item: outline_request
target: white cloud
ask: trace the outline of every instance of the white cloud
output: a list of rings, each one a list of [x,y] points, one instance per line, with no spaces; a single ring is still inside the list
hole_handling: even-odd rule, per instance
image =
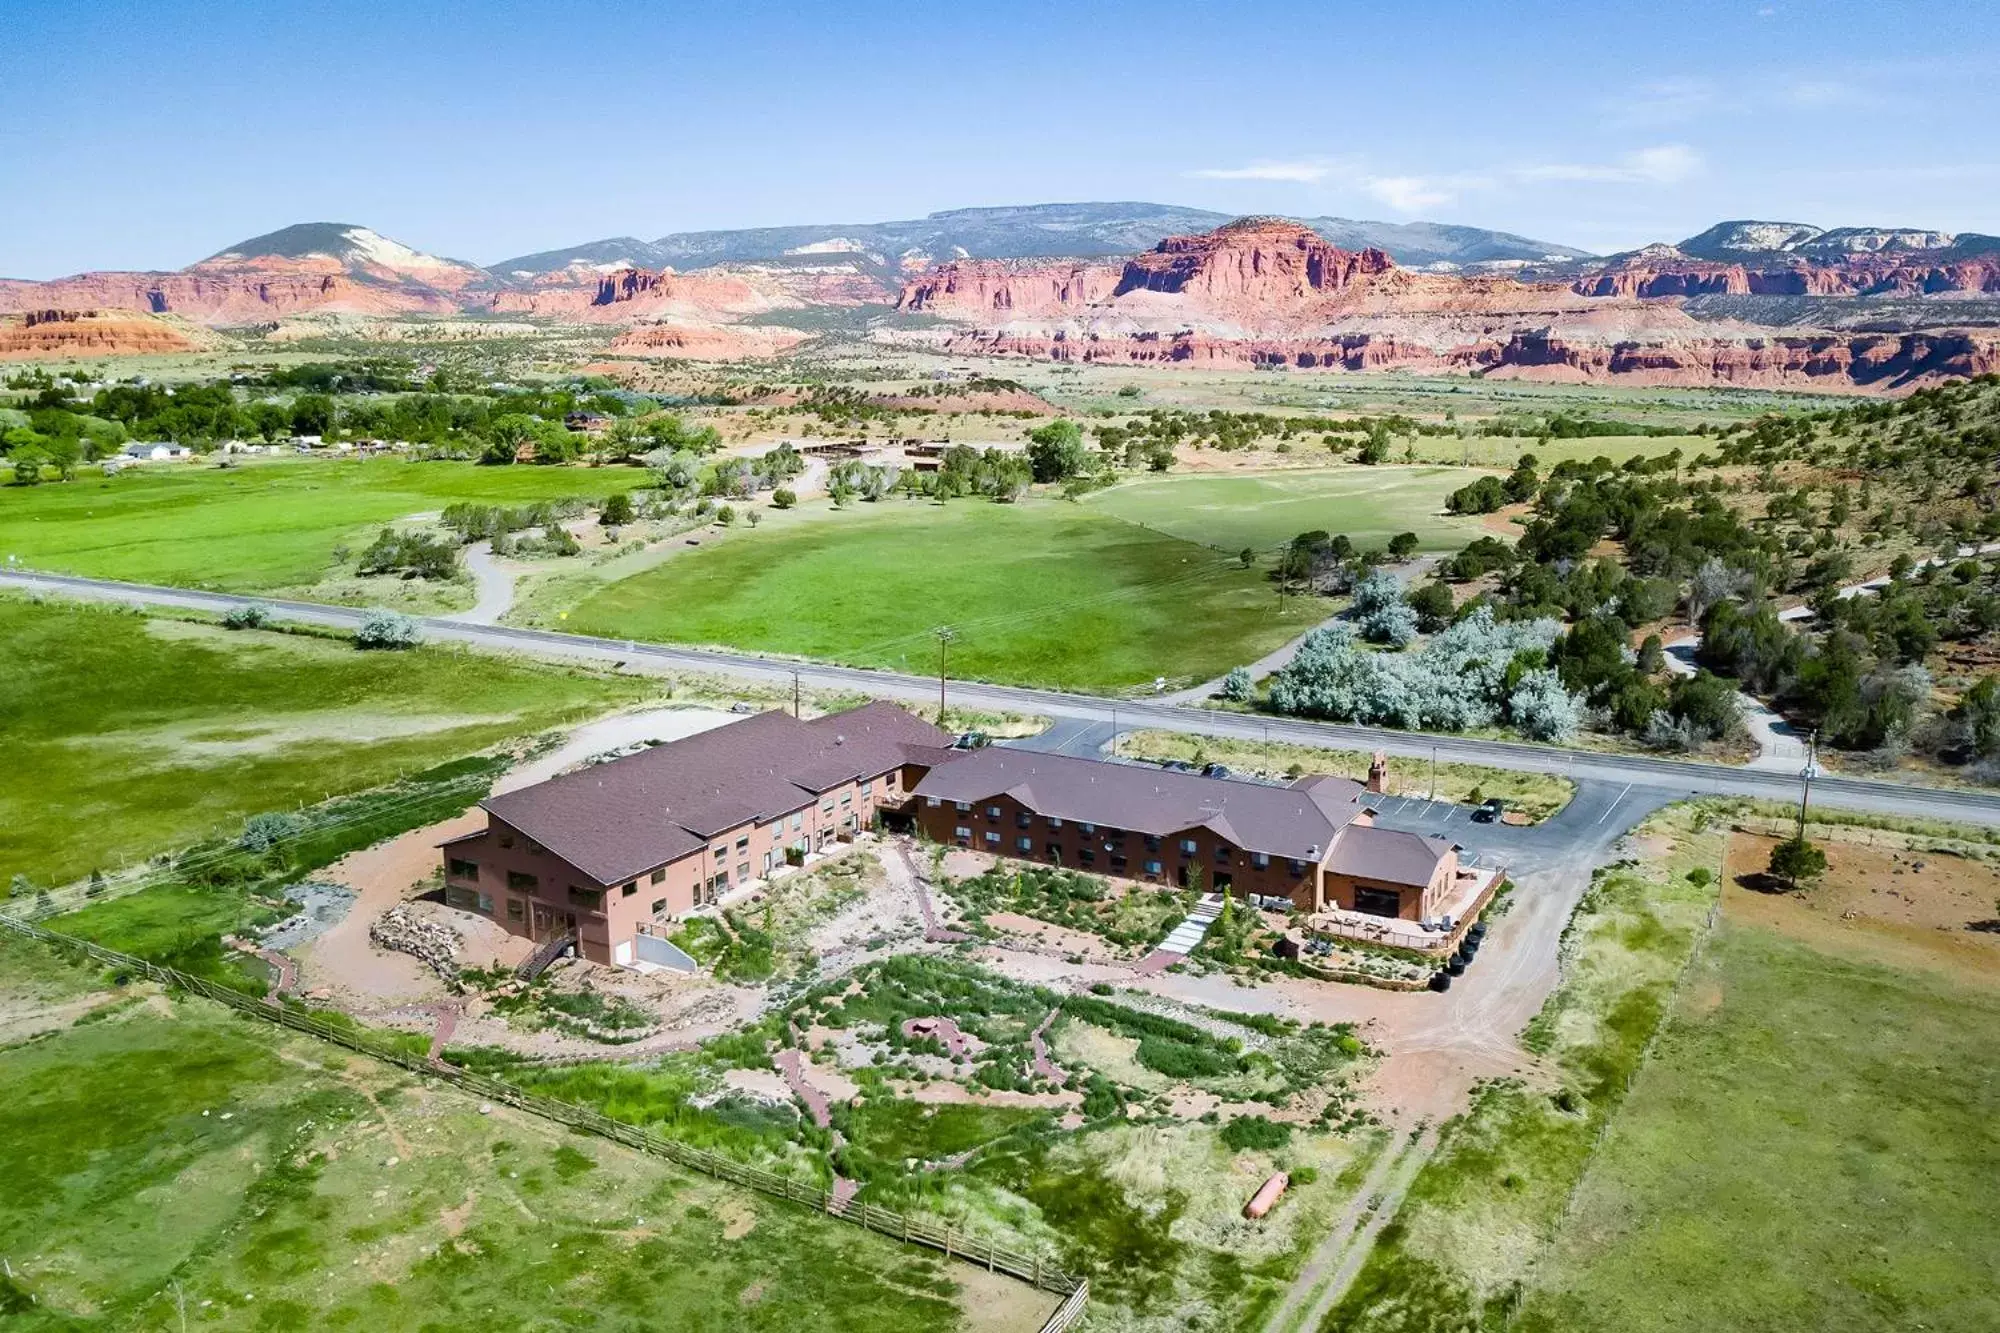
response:
[[[1407,213],[1417,213],[1456,201],[1460,189],[1446,179],[1404,175],[1364,178],[1358,183],[1366,193],[1396,211]]]
[[[1279,182],[1357,191],[1396,213],[1414,215],[1455,203],[1464,195],[1548,183],[1667,185],[1683,182],[1703,170],[1701,154],[1684,144],[1667,144],[1636,150],[1608,163],[1545,163],[1446,173],[1374,173],[1355,164],[1321,159],[1255,162],[1241,167],[1200,169],[1186,173],[1192,177],[1211,180]]]
[[[1527,182],[1555,181],[1644,184],[1676,184],[1699,174],[1704,165],[1701,155],[1686,145],[1670,144],[1642,149],[1625,155],[1615,163],[1605,164],[1553,163],[1520,168],[1513,173],[1517,179]]]
[[[1334,170],[1332,165],[1323,161],[1274,162],[1266,161],[1235,168],[1207,169],[1196,170],[1186,174],[1196,178],[1219,180],[1241,180],[1315,184],[1324,181]]]

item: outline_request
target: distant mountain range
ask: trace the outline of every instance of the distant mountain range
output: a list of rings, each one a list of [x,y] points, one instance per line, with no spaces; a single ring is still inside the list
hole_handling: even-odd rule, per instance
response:
[[[775,354],[828,330],[973,354],[1141,364],[1376,369],[1594,381],[1884,389],[2000,368],[2000,238],[1916,228],[1833,227],[1750,220],[1723,222],[1681,242],[1605,257],[1506,233],[1444,224],[1253,218],[1137,202],[961,209],[909,221],[717,231],[603,240],[483,266],[422,252],[356,223],[308,222],[247,239],[173,273],[93,272],[47,282],[0,281],[0,336],[0,357],[112,354],[173,341],[212,346],[216,329],[257,328],[269,339],[320,336],[331,316],[353,335],[399,339],[429,321],[478,319],[487,330],[549,325],[607,328],[610,355],[725,360]]]
[[[507,259],[489,266],[495,274],[524,279],[577,266],[694,268],[720,264],[780,263],[854,255],[904,272],[946,259],[1100,258],[1135,253],[1169,235],[1205,232],[1231,221],[1233,214],[1144,202],[1088,202],[958,209],[934,213],[921,219],[673,233],[649,242],[624,236]],[[1319,217],[1296,219],[1334,245],[1349,249],[1380,248],[1406,268],[1497,262],[1547,262],[1586,257],[1587,251],[1488,229],[1426,222],[1398,223]]]

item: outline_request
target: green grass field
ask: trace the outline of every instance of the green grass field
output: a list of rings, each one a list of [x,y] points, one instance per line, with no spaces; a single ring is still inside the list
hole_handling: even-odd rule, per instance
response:
[[[1835,959],[1767,929],[1724,923],[1587,1176],[1573,1217],[1557,1232],[1514,1328],[1552,1333],[1612,1328],[1638,1333],[1754,1328],[1774,1333],[1916,1328],[1962,1333],[2000,1328],[2000,1044],[2000,1005],[1991,994],[1919,974]]]
[[[365,1059],[233,1016],[200,1000],[91,998],[94,979],[66,985],[12,942],[0,948],[0,1020],[39,1026],[41,1037],[0,1050],[0,1177],[9,1182],[0,1206],[0,1314],[9,1330],[295,1330],[572,1329],[961,1330],[1000,1333],[1037,1326],[1056,1299],[974,1269],[505,1110],[482,1116],[474,1102]]]
[[[407,772],[644,697],[650,684],[434,646],[406,653],[362,653],[342,641],[149,618],[119,609],[0,597],[0,637],[9,647],[0,665],[0,715],[7,718],[8,761],[0,776],[0,881],[21,873],[43,887],[196,841],[249,815],[384,784]]]
[[[457,500],[515,505],[574,497],[593,498],[644,484],[645,473],[627,467],[483,467],[468,463],[373,458],[344,460],[269,460],[223,469],[206,462],[132,467],[109,479],[86,467],[72,482],[0,487],[0,557],[14,556],[34,568],[140,582],[250,592],[312,584],[330,570],[337,545],[361,550],[384,523],[418,513],[436,512]]]
[[[1457,468],[1383,466],[1225,476],[1192,475],[1138,478],[1090,495],[1088,506],[1131,523],[1232,554],[1247,547],[1265,552],[1310,529],[1346,534],[1361,548],[1381,547],[1400,532],[1415,532],[1425,550],[1455,550],[1480,533],[1479,522],[1443,514],[1445,498],[1475,475]]]
[[[943,506],[896,500],[828,515],[776,531],[746,532],[623,580],[583,599],[562,626],[572,631],[701,645],[721,645],[922,672],[937,669],[936,625],[953,625],[952,675],[1070,688],[1111,689],[1165,677],[1178,681],[1207,680],[1276,646],[1314,624],[1325,612],[1296,600],[1284,620],[1263,570],[1243,570],[1235,558],[1110,517],[1093,506],[1041,499],[1009,505],[967,500]]]

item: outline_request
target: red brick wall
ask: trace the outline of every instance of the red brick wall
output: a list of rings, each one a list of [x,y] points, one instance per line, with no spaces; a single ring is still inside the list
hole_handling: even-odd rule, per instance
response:
[[[1214,890],[1218,875],[1226,876],[1233,893],[1290,898],[1303,908],[1311,908],[1315,865],[1301,862],[1297,874],[1285,858],[1271,858],[1261,867],[1252,853],[1222,843],[1208,830],[1196,829],[1159,837],[1155,848],[1142,833],[1099,826],[1088,834],[1080,822],[1064,820],[1054,828],[1047,817],[1028,812],[1010,797],[1002,796],[975,803],[962,812],[948,799],[933,806],[929,798],[916,798],[916,819],[926,836],[945,845],[962,845],[1012,858],[1052,864],[1114,877],[1156,882],[1177,887],[1182,884],[1188,867],[1200,867],[1204,889]],[[1184,840],[1195,844],[1192,854],[1182,848]],[[959,827],[969,830],[965,838],[956,834]],[[1019,844],[1023,837],[1030,842],[1025,850]]]
[[[796,843],[816,851],[846,833],[871,828],[877,807],[901,802],[906,789],[900,772],[843,785],[773,820],[729,830],[713,838],[702,849],[622,883],[603,886],[559,856],[489,815],[489,829],[444,846],[447,898],[453,905],[489,916],[511,933],[528,936],[564,929],[573,916],[583,956],[597,962],[615,962],[619,945],[629,942],[641,923],[680,917],[702,904],[785,863],[785,850]],[[510,887],[509,872],[535,876],[534,886]],[[595,903],[572,901],[571,887],[597,893]],[[473,875],[454,873],[452,862],[467,862],[477,868]]]

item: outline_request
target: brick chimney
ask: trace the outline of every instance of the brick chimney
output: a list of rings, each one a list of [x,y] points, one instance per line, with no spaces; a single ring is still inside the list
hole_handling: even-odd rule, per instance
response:
[[[1374,753],[1366,782],[1366,790],[1375,794],[1386,794],[1387,761],[1385,752],[1379,750]]]

